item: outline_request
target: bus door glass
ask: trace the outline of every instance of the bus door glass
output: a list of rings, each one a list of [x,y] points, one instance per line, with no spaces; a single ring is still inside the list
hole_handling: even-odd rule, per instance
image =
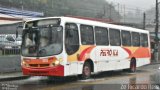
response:
[[[78,63],[78,56],[77,58],[78,53],[77,52],[79,49],[79,39],[78,28],[76,24],[72,23],[66,23],[65,28],[65,45],[66,53],[68,54],[67,59],[68,64],[69,62],[69,73],[72,74],[77,73],[78,71],[78,66],[77,61]]]

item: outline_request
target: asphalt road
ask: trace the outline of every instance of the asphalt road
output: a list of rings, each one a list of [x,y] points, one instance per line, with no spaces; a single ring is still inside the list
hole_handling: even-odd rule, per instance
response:
[[[159,90],[160,82],[160,68],[159,70],[160,64],[156,64],[154,65],[149,65],[138,68],[136,73],[129,73],[125,71],[113,71],[100,73],[92,76],[92,78],[87,80],[80,80],[76,77],[69,77],[56,80],[50,79],[49,79],[46,77],[33,77],[26,79],[23,80],[7,81],[0,82],[1,86],[0,85],[0,90]]]

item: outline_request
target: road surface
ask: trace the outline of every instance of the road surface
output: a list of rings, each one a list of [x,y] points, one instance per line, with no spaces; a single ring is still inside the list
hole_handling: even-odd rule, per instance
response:
[[[53,80],[49,79],[46,77],[33,77],[26,79],[22,80],[6,81],[0,82],[1,85],[0,90],[148,90],[159,90],[160,82],[160,68],[159,70],[160,64],[152,64],[154,65],[149,65],[137,68],[137,72],[135,73],[129,73],[125,71],[113,71],[100,73],[92,76],[92,78],[87,80],[80,80],[76,78],[78,77],[69,77],[57,80]]]

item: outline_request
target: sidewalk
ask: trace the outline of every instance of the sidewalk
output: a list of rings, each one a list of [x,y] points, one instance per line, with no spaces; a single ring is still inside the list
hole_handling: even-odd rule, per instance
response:
[[[21,73],[23,72],[12,72],[10,73],[0,73],[0,81],[5,81],[18,80],[22,79],[29,78],[29,76],[26,76]]]

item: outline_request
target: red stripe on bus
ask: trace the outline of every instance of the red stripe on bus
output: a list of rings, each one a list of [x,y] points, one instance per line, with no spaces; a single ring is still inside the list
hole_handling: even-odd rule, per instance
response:
[[[125,48],[122,48],[129,54],[129,58],[132,54],[132,53],[129,49]]]
[[[89,58],[85,56],[88,55],[90,55],[90,53],[94,47],[94,46],[91,47],[89,47],[82,51],[82,52],[79,57],[79,61],[83,61],[87,59],[85,58]]]
[[[60,65],[56,66],[47,68],[36,68],[22,67],[23,76],[24,75],[29,75],[33,76],[31,75],[38,76],[64,76],[64,66]]]

